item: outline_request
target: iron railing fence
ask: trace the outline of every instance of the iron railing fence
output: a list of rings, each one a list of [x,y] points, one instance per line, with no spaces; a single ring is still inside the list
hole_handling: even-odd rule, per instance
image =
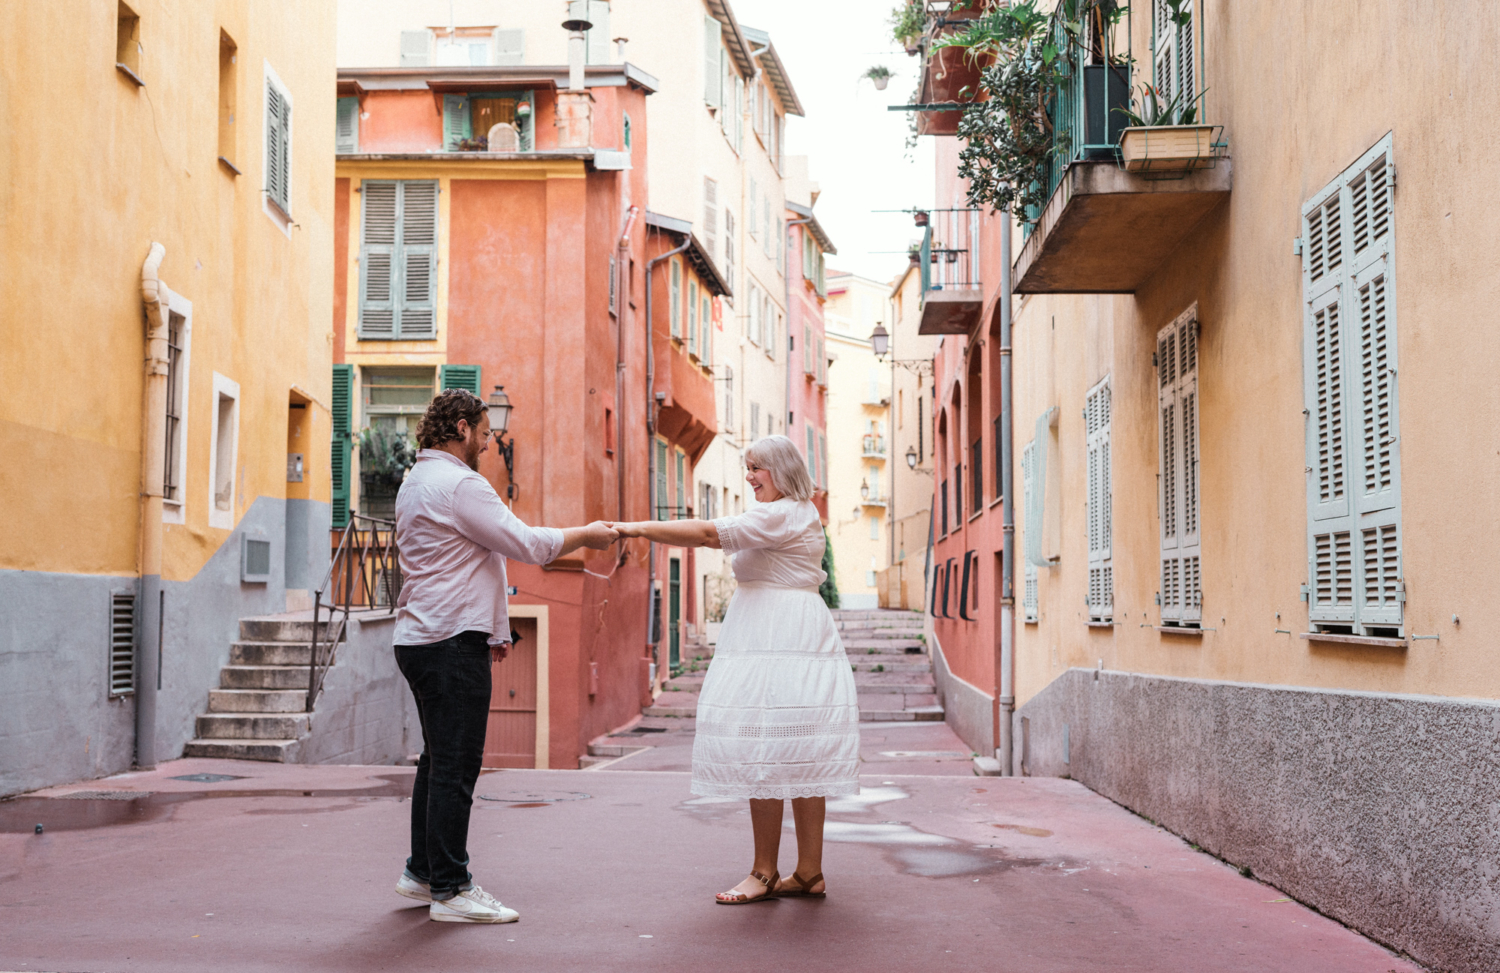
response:
[[[975,208],[925,210],[928,219],[920,250],[922,292],[937,290],[981,290],[979,242],[980,209]]]
[[[399,561],[394,522],[351,513],[348,525],[335,535],[337,539],[329,568],[315,595],[305,711],[312,712],[327,672],[334,662],[338,645],[345,639],[351,612],[355,610],[394,609],[398,601],[403,580]]]

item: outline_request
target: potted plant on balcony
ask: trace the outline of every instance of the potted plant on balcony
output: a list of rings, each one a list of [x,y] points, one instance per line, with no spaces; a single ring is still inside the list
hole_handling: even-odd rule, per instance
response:
[[[890,69],[882,65],[875,65],[868,69],[861,76],[861,78],[867,78],[871,80],[876,90],[883,90],[886,88],[892,73]]]
[[[914,56],[920,52],[920,39],[926,25],[925,5],[919,0],[908,0],[892,9],[890,20],[892,37],[910,56]]]
[[[1120,135],[1122,165],[1129,172],[1181,172],[1213,166],[1217,158],[1216,126],[1199,123],[1197,118],[1199,103],[1206,91],[1186,100],[1183,92],[1169,99],[1162,99],[1153,87],[1146,85],[1142,90],[1139,112],[1135,111],[1135,101],[1129,109],[1116,109],[1130,122]]]

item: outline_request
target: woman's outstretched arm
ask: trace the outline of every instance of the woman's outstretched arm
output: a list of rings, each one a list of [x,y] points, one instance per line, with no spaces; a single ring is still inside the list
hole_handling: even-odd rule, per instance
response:
[[[712,521],[695,519],[691,520],[631,522],[610,523],[610,526],[617,530],[621,537],[641,537],[655,542],[684,547],[704,547],[719,549],[721,545],[717,529]]]

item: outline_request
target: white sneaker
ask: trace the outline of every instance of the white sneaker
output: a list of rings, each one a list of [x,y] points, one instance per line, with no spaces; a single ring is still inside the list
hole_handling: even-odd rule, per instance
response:
[[[420,882],[403,873],[394,890],[400,895],[426,903],[431,903],[430,885]]]
[[[429,918],[434,921],[492,923],[516,922],[519,918],[519,913],[504,906],[476,884],[447,900],[432,901],[429,912]]]

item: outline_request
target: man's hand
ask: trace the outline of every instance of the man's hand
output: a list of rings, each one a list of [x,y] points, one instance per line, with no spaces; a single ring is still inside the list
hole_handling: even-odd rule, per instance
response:
[[[604,521],[596,521],[583,528],[584,534],[582,545],[591,549],[600,550],[606,549],[617,541],[620,533]]]
[[[604,522],[610,527],[614,529],[620,538],[630,538],[642,536],[642,524],[631,522]]]

